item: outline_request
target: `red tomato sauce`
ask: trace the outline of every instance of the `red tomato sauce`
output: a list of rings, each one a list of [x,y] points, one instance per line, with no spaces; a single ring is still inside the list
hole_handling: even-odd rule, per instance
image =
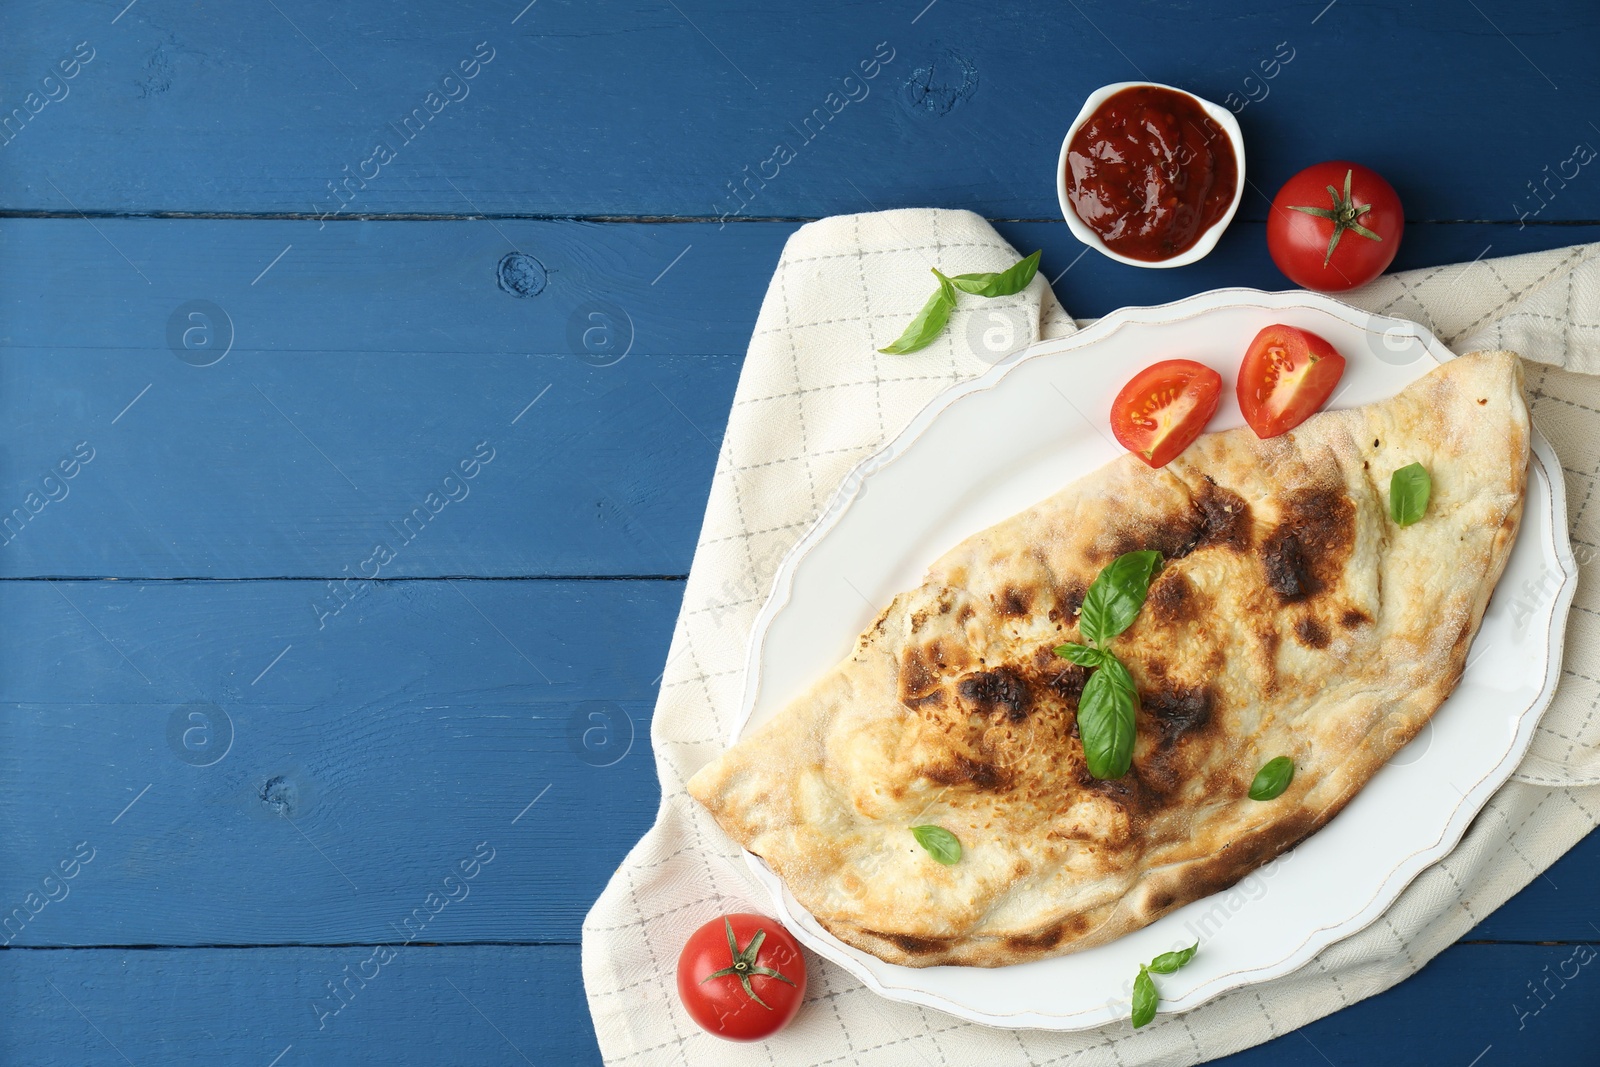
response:
[[[1225,215],[1235,196],[1239,179],[1233,145],[1227,133],[1190,97],[1161,87],[1133,87],[1116,93],[1098,106],[1069,143],[1066,179],[1069,200],[1076,213],[1112,251],[1132,259],[1157,262],[1183,253]]]

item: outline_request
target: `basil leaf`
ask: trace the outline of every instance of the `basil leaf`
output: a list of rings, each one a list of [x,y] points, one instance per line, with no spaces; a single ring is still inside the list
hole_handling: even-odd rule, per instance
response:
[[[1133,622],[1146,598],[1153,574],[1162,559],[1160,552],[1147,550],[1125,553],[1103,568],[1086,593],[1079,615],[1079,630],[1087,640],[1102,645],[1126,630]]]
[[[1137,703],[1134,684],[1125,666],[1112,655],[1106,652],[1098,668],[1089,678],[1080,696],[1077,722],[1088,770],[1096,779],[1112,779],[1122,777],[1130,768],[1136,728],[1135,714]]]
[[[944,865],[953,865],[959,861],[962,855],[962,848],[959,841],[953,833],[941,827],[933,825],[914,826],[911,831],[918,843],[938,862]]]
[[[1025,288],[1036,274],[1042,252],[1041,249],[1002,272],[963,274],[947,278],[954,286],[964,292],[988,298],[1013,295]]]
[[[1142,966],[1134,984],[1131,1018],[1133,1027],[1137,1029],[1151,1022],[1155,1017],[1159,998],[1155,985],[1146,967]]]
[[[1267,762],[1257,773],[1249,790],[1249,798],[1258,801],[1269,801],[1281,795],[1292,781],[1294,770],[1292,760],[1286,756],[1279,756]]]
[[[1431,475],[1420,463],[1413,463],[1394,471],[1391,477],[1390,496],[1390,511],[1392,520],[1401,527],[1410,526],[1423,517],[1431,496]]]
[[[890,345],[877,351],[887,354],[905,354],[921,350],[933,342],[945,328],[956,303],[956,293],[949,280],[939,275],[939,287],[897,340]]]
[[[1151,972],[1159,974],[1169,974],[1174,973],[1192,959],[1196,953],[1199,946],[1197,942],[1188,948],[1174,952],[1167,952],[1158,956],[1148,965]]]
[[[1111,654],[1100,649],[1076,643],[1070,642],[1054,648],[1055,654],[1078,665],[1088,667],[1097,667],[1102,665]]]

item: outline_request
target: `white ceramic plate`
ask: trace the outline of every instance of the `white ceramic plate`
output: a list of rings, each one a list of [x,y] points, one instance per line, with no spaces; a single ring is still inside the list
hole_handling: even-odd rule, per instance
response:
[[[1325,829],[1230,890],[1196,902],[1106,946],[1049,960],[1001,968],[907,968],[886,963],[834,939],[792,898],[763,861],[747,856],[785,925],[807,946],[844,967],[881,995],[995,1026],[1074,1030],[1125,1018],[1137,965],[1162,952],[1200,940],[1203,949],[1183,971],[1160,979],[1163,1012],[1183,1012],[1231,989],[1290,973],[1328,945],[1373,923],[1411,880],[1455,845],[1471,820],[1521,759],[1557,682],[1565,620],[1576,582],[1560,467],[1547,442],[1535,431],[1525,519],[1459,685],[1421,734],[1392,760]],[[1217,290],[1161,307],[1120,310],[1070,338],[1035,345],[933,401],[897,439],[848,477],[832,504],[785,560],[752,634],[742,718],[733,739],[765,720],[846,655],[854,639],[897,592],[919,585],[927,566],[957,541],[1023,509],[1120,454],[1105,417],[1116,391],[1138,369],[1164,357],[1192,358],[1218,369],[1228,385],[1212,429],[1243,424],[1231,387],[1244,348],[1262,326],[1279,321],[1312,330],[1331,341],[1350,361],[1332,407],[1350,407],[1388,397],[1453,355],[1420,325],[1370,314],[1313,293]]]

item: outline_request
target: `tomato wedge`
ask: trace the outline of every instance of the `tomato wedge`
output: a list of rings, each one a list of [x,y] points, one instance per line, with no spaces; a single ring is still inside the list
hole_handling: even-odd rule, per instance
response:
[[[1261,330],[1252,341],[1243,360],[1237,382],[1237,395],[1243,417],[1262,439],[1278,436],[1300,424],[1327,402],[1345,370],[1346,360],[1323,337],[1291,326],[1276,324]]]
[[[1223,381],[1217,372],[1195,361],[1176,359],[1159,362],[1140,372],[1122,388],[1111,406],[1111,427],[1117,440],[1151,467],[1160,468],[1178,455],[1199,436],[1218,406]]]

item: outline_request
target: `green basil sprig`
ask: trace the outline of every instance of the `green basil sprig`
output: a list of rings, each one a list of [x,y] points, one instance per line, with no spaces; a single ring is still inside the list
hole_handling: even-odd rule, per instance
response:
[[[1089,773],[1099,779],[1119,778],[1130,769],[1136,731],[1135,712],[1137,705],[1134,683],[1125,666],[1109,652],[1101,652],[1101,663],[1088,680],[1080,696],[1077,721]]]
[[[938,288],[897,340],[879,351],[888,354],[904,354],[917,351],[932,343],[944,329],[956,304],[956,294],[951,282],[941,276]]]
[[[1025,288],[1036,274],[1042,252],[1040,249],[1002,272],[962,274],[947,278],[956,288],[964,292],[988,298],[1013,295]],[[939,277],[946,278],[943,274],[935,270]]]
[[[1099,667],[1109,658],[1113,658],[1110,653],[1101,649],[1070,642],[1054,648],[1055,654],[1078,665],[1086,667]]]
[[[1200,948],[1197,943],[1181,951],[1162,953],[1147,965],[1142,965],[1134,984],[1131,1018],[1133,1027],[1137,1029],[1151,1022],[1156,1014],[1159,1001],[1159,995],[1151,974],[1173,974],[1191,960]]]
[[[1158,992],[1146,966],[1142,965],[1134,984],[1131,1017],[1132,1025],[1136,1030],[1152,1021],[1156,1015],[1159,998]]]
[[[1286,756],[1278,756],[1268,761],[1257,773],[1249,790],[1249,798],[1258,801],[1268,801],[1274,799],[1283,793],[1291,783],[1294,773],[1294,767],[1291,759]]]
[[[1431,496],[1431,475],[1420,463],[1414,463],[1392,472],[1390,491],[1390,512],[1392,520],[1401,527],[1409,526],[1423,518]]]
[[[933,272],[938,279],[938,288],[896,341],[878,351],[887,354],[906,354],[921,350],[933,342],[944,331],[957,300],[957,290],[988,298],[1013,295],[1027,286],[1036,274],[1042,249],[1025,258],[1004,271],[947,276],[934,267]]]
[[[1162,558],[1160,552],[1147,550],[1131,552],[1121,555],[1101,571],[1085,595],[1079,618],[1080,631],[1089,641],[1102,646],[1128,628],[1145,602],[1152,577]]]
[[[1174,973],[1191,960],[1197,952],[1199,946],[1197,941],[1194,945],[1179,951],[1163,953],[1155,958],[1148,966],[1151,972],[1164,975]]]
[[[934,825],[920,825],[912,828],[912,834],[919,844],[938,862],[944,865],[953,865],[959,861],[962,855],[962,848],[956,836],[944,828]]]
[[[1094,668],[1080,696],[1077,721],[1088,770],[1097,779],[1120,778],[1130,769],[1136,731],[1137,690],[1127,669],[1105,645],[1129,627],[1144,604],[1154,574],[1162,559],[1160,552],[1147,550],[1125,553],[1103,568],[1086,593],[1079,615],[1079,631],[1092,645],[1069,642],[1057,647],[1054,653],[1080,666]]]

